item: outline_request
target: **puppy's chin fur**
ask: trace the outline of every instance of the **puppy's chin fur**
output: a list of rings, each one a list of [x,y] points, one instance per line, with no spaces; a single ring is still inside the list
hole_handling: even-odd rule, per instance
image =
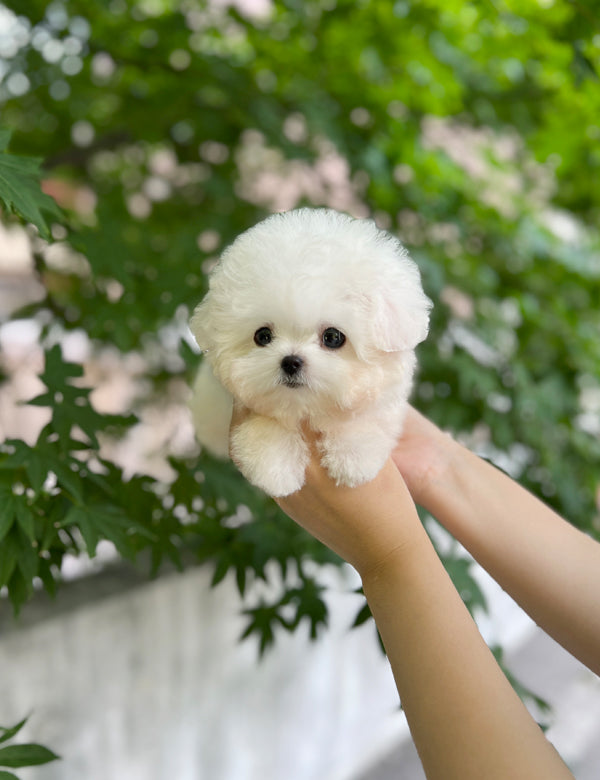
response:
[[[209,292],[192,317],[191,329],[206,354],[196,381],[192,407],[198,439],[203,446],[222,456],[227,454],[233,396],[253,413],[236,431],[231,443],[233,457],[249,480],[272,495],[283,496],[302,487],[308,453],[300,431],[301,422],[321,433],[322,461],[337,482],[355,486],[374,477],[387,458],[400,432],[415,366],[414,346],[426,336],[430,304],[421,287],[418,272],[399,242],[367,221],[355,220],[332,211],[303,209],[269,218],[237,238],[211,276]],[[346,340],[340,348],[327,348],[322,334],[330,327],[342,331]],[[262,347],[254,342],[254,333],[268,326],[271,341]],[[289,356],[297,357],[300,367],[291,374],[282,367]]]

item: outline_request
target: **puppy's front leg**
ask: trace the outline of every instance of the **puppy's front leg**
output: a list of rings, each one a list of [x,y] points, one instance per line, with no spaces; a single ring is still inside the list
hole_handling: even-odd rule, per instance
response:
[[[286,496],[300,489],[304,483],[304,476],[309,457],[309,449],[300,432],[288,430],[272,419],[260,415],[252,414],[233,431],[230,443],[231,456],[249,482],[262,489],[268,494],[274,497]]]
[[[391,417],[384,426],[376,420],[353,420],[337,425],[334,429],[323,432],[319,447],[322,454],[321,463],[338,485],[342,484],[352,487],[368,482],[374,478],[383,466],[394,446],[401,427],[401,422]]]

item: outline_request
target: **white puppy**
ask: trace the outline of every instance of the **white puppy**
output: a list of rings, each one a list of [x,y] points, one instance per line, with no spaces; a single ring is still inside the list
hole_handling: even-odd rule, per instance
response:
[[[199,443],[215,454],[227,457],[233,397],[251,412],[234,432],[231,441],[231,454],[247,479],[274,497],[293,493],[303,485],[309,450],[301,431],[302,423],[318,433],[322,463],[337,483],[353,486],[372,480],[384,464],[400,434],[416,361],[413,348],[427,336],[431,303],[422,290],[419,271],[398,240],[368,220],[357,220],[332,210],[305,208],[271,216],[239,236],[225,252],[211,275],[208,293],[196,309],[189,325],[205,356],[195,384],[191,405]]]

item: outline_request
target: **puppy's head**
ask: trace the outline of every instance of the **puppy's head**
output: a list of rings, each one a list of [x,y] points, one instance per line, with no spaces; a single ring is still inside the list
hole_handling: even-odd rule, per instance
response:
[[[412,372],[414,347],[427,336],[430,303],[422,289],[418,270],[398,240],[376,227],[371,221],[357,220],[328,209],[302,209],[272,216],[244,233],[225,252],[210,278],[209,292],[196,310],[189,326],[221,382],[243,403],[257,412],[295,421],[305,416],[334,409],[352,409],[376,397],[383,387],[398,380],[398,373]]]

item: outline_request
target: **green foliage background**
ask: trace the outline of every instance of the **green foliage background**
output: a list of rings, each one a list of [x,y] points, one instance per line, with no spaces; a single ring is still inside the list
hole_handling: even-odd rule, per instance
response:
[[[458,434],[479,436],[495,454],[518,463],[518,479],[585,531],[598,536],[600,345],[600,34],[598,9],[584,0],[363,1],[277,0],[259,15],[231,7],[223,11],[198,0],[77,0],[52,2],[12,0],[4,3],[4,22],[14,26],[2,45],[0,188],[4,219],[32,222],[35,273],[44,286],[45,299],[13,317],[35,317],[42,325],[45,392],[30,402],[51,409],[52,416],[33,447],[20,440],[5,442],[0,455],[0,581],[17,609],[31,596],[36,576],[53,593],[63,555],[84,550],[93,556],[100,539],[109,539],[127,559],[149,550],[154,571],[166,556],[179,567],[183,549],[214,565],[214,583],[234,571],[242,598],[250,581],[278,570],[287,586],[273,601],[247,605],[248,633],[257,633],[262,650],[272,642],[278,626],[292,631],[307,618],[313,635],[328,618],[313,564],[334,559],[239,478],[232,467],[206,457],[171,461],[175,481],[166,487],[144,473],[130,478],[101,451],[98,434],[117,436],[138,421],[139,404],[126,416],[102,415],[93,408],[80,366],[64,362],[57,334],[82,328],[98,353],[115,345],[122,354],[139,353],[147,362],[148,397],[161,398],[175,377],[191,378],[199,359],[188,346],[181,324],[205,291],[205,265],[240,232],[278,206],[283,189],[291,205],[345,205],[400,234],[420,266],[427,291],[435,303],[431,334],[419,350],[420,370],[414,401],[433,420]],[[483,600],[465,565],[449,556],[448,567],[471,608]],[[71,250],[71,263],[53,264],[46,239]],[[254,521],[242,524],[231,521],[239,505],[249,506]],[[289,194],[289,183],[311,172],[313,183]],[[327,164],[335,164],[346,184],[342,187],[327,178]],[[179,347],[166,346],[164,329],[174,325]],[[34,183],[42,176],[62,211]]]

